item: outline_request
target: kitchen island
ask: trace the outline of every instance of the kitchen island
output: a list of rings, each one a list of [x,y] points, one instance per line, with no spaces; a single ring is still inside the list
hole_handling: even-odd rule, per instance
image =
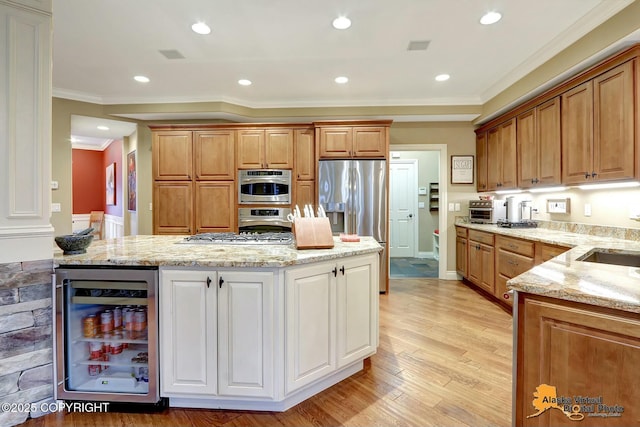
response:
[[[588,426],[638,425],[640,418],[638,383],[640,378],[637,368],[640,360],[640,241],[620,238],[637,236],[637,229],[618,233],[618,237],[598,236],[541,228],[529,229],[510,229],[487,225],[468,224],[463,227],[516,239],[572,247],[567,251],[507,281],[507,287],[514,291],[514,381],[513,426],[549,426],[578,424]]]
[[[364,360],[376,352],[378,341],[378,294],[380,245],[372,238],[362,236],[360,242],[342,242],[336,237],[332,249],[298,251],[293,245],[213,245],[183,243],[183,236],[129,236],[122,238],[93,242],[86,254],[65,256],[56,251],[55,261],[58,266],[130,268],[156,265],[159,269],[159,341],[160,395],[169,399],[170,406],[187,407],[283,411],[362,369]]]

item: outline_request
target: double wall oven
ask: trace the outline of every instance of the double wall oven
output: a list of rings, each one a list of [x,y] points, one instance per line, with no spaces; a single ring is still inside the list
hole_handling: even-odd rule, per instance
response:
[[[292,199],[291,170],[266,169],[257,170],[242,170],[238,172],[238,202],[240,206],[238,210],[238,224],[240,232],[291,232],[291,223],[287,220],[287,216],[291,211],[290,206]]]

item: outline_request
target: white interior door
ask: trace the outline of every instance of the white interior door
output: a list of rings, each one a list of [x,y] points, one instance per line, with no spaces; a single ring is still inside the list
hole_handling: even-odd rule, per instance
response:
[[[390,257],[416,257],[416,238],[418,230],[417,213],[417,159],[411,160],[391,160],[390,165],[390,218],[389,222],[390,238]]]

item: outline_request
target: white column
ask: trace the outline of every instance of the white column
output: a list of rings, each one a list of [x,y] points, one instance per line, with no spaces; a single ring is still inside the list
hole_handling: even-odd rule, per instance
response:
[[[0,0],[0,263],[48,259],[53,258],[53,229],[50,223],[51,197],[50,191],[51,171],[51,77],[52,59],[51,0]]]

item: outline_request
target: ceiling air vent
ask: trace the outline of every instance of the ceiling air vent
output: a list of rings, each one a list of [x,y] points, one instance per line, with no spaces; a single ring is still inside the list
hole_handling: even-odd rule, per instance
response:
[[[162,55],[168,59],[182,59],[186,58],[177,50],[173,49],[169,50],[159,50],[159,51]]]
[[[407,50],[410,51],[422,51],[427,50],[428,46],[429,46],[430,42],[429,40],[423,40],[417,41],[413,40],[415,41],[410,41]]]

